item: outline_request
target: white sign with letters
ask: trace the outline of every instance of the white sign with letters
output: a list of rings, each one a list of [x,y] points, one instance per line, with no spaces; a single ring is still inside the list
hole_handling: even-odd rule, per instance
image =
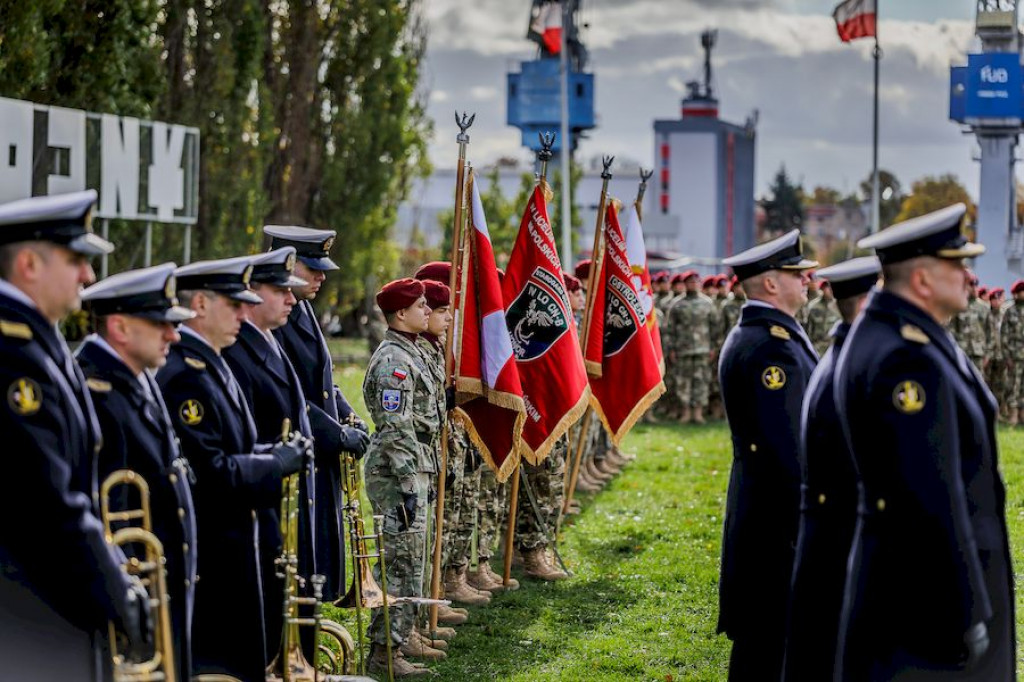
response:
[[[100,194],[95,216],[102,218],[192,224],[197,221],[199,161],[199,130],[193,127],[38,104],[0,97],[0,202],[41,195],[59,194],[93,188]]]

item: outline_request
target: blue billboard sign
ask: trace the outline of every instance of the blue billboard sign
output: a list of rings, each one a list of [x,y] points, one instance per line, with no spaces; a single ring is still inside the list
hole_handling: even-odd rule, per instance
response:
[[[996,120],[1001,122],[1018,121],[1024,116],[1024,86],[1019,54],[1014,53],[984,53],[968,55],[967,68],[955,67],[951,71],[950,117],[961,122],[982,122],[988,120]]]

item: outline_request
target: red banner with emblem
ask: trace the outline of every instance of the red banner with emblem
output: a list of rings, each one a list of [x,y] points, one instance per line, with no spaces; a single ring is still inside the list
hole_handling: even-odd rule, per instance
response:
[[[576,329],[564,284],[562,270],[553,233],[548,220],[546,201],[547,186],[537,185],[528,201],[517,238],[509,260],[502,286],[506,320],[520,377],[527,416],[522,436],[522,454],[530,463],[538,464],[547,456],[555,443],[584,413],[590,393]]]

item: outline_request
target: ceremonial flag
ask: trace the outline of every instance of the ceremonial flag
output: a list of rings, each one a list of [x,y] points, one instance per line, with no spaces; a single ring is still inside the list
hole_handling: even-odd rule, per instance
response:
[[[546,49],[549,54],[556,55],[560,54],[561,48],[562,16],[562,8],[560,0],[534,0],[527,37],[536,42]]]
[[[527,204],[516,241],[507,266],[502,288],[507,324],[520,376],[527,415],[522,437],[522,454],[531,463],[538,464],[546,457],[554,444],[579,418],[585,410],[590,393],[575,325],[566,292],[555,240],[548,219],[545,196],[547,185],[536,186]]]
[[[469,184],[472,202],[468,240],[468,262],[460,275],[463,279],[460,320],[462,327],[458,331],[459,362],[455,385],[462,419],[471,438],[485,460],[495,471],[499,481],[505,481],[519,463],[517,448],[521,439],[526,412],[521,383],[505,318],[502,294],[492,245],[479,193],[470,173]]]
[[[657,309],[654,306],[654,296],[650,273],[647,264],[647,255],[640,217],[636,205],[632,204],[627,212],[624,227],[627,255],[633,274],[632,282],[640,300],[641,307],[647,319],[646,327],[650,336],[660,371],[664,374],[664,362]]]
[[[640,297],[633,283],[634,276],[627,254],[627,244],[618,220],[616,202],[609,201],[605,215],[604,232],[605,249],[599,269],[596,273],[586,351],[586,366],[591,375],[592,405],[611,435],[613,443],[617,445],[649,407],[665,390]]]
[[[849,42],[855,39],[876,36],[877,0],[845,0],[834,8],[833,14],[839,37],[844,42]]]

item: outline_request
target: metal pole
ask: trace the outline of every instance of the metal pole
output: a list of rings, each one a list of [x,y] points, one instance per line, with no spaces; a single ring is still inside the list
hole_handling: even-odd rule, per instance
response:
[[[183,258],[183,265],[186,265],[190,263],[191,255],[191,224],[185,224]]]
[[[109,256],[105,252],[101,257],[101,270],[100,277],[105,279],[108,275],[109,265]],[[105,240],[109,240],[109,220],[104,219],[101,224],[101,235]]]
[[[152,263],[152,223],[148,220],[145,225],[145,240],[144,263],[144,267],[149,267]]]
[[[881,50],[878,44],[877,27],[876,21],[875,45],[873,50],[874,68],[874,92],[873,115],[873,146],[871,228],[872,233],[877,233],[880,229],[880,189],[878,159],[879,127],[879,81]]]
[[[573,265],[571,212],[571,170],[570,166],[573,143],[569,130],[569,65],[567,32],[570,25],[570,0],[562,0],[562,23],[560,57],[561,95],[561,149],[560,162],[562,179],[561,204],[562,242],[562,269],[570,272]]]

